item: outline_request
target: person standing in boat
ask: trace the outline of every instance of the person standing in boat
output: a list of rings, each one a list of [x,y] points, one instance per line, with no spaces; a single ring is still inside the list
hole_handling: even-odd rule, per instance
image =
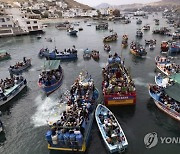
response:
[[[23,62],[26,63],[27,62],[26,57],[23,57]]]

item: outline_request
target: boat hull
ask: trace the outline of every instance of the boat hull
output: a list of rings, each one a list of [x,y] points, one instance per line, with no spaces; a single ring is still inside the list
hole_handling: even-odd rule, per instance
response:
[[[11,58],[12,57],[8,54],[9,55],[6,55],[2,57],[0,57],[0,61],[7,60]]]
[[[25,78],[17,87],[6,96],[6,99],[2,100],[0,100],[0,106],[4,105],[8,102],[14,98],[16,97],[14,96],[16,96],[27,86],[27,82]]]
[[[136,93],[132,93],[131,95],[120,95],[116,94],[112,95],[106,95],[105,93],[104,97],[104,101],[106,106],[114,106],[129,105],[135,105],[136,103]]]

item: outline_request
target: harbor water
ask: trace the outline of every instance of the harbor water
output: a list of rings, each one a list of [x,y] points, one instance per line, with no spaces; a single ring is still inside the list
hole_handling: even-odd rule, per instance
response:
[[[87,24],[96,22],[90,19],[86,24],[82,19],[74,21],[80,21],[80,26],[85,30],[78,32],[77,37],[68,36],[66,31],[60,31],[55,28],[55,23],[51,23],[45,30],[46,32],[39,41],[35,35],[31,35],[16,37],[0,38],[0,49],[5,50],[11,54],[11,58],[12,59],[0,62],[0,78],[5,78],[9,76],[8,67],[23,59],[23,57],[31,58],[32,62],[32,67],[27,71],[23,73],[24,76],[27,80],[27,88],[15,99],[5,106],[0,108],[2,112],[1,120],[3,121],[5,128],[5,133],[0,135],[0,154],[49,154],[47,153],[57,154],[63,152],[49,152],[45,138],[45,134],[48,129],[47,121],[52,119],[58,119],[58,115],[65,109],[65,103],[58,101],[65,97],[72,84],[82,70],[87,70],[94,80],[96,85],[100,92],[102,100],[102,69],[106,64],[109,53],[105,52],[103,49],[103,37],[109,35],[109,31],[95,31],[95,25],[87,26]],[[165,19],[162,18],[160,12],[159,15],[149,15],[149,19],[142,19],[142,25],[136,25],[136,18],[132,19],[130,24],[121,24],[118,22],[109,22],[109,28],[114,30],[119,36],[118,41],[110,43],[112,54],[116,52],[125,60],[125,66],[129,69],[136,86],[137,92],[137,102],[135,106],[115,107],[110,107],[110,110],[114,113],[123,129],[129,143],[126,153],[129,154],[178,154],[180,150],[180,144],[162,144],[160,140],[156,146],[150,149],[145,148],[144,137],[147,133],[156,132],[159,137],[180,137],[180,123],[171,118],[156,107],[153,101],[149,96],[147,87],[148,83],[154,83],[155,69],[155,64],[154,57],[160,53],[160,47],[161,41],[171,39],[169,36],[152,35],[152,31],[155,26],[153,19],[157,18],[160,19],[160,26],[166,26]],[[51,50],[56,47],[59,51],[72,47],[74,44],[78,50],[78,59],[75,61],[61,62],[61,65],[64,71],[64,77],[62,86],[48,97],[41,90],[37,84],[39,72],[41,72],[44,61],[43,59],[39,59],[38,55],[39,49],[48,47]],[[121,44],[123,34],[128,34],[129,38],[128,42],[137,41],[144,45],[144,40],[156,39],[157,43],[155,49],[151,51],[147,46],[146,50],[148,51],[146,58],[141,59],[133,56],[129,51],[129,45],[126,49],[122,49]],[[95,121],[94,121],[88,148],[86,152],[88,154],[104,154],[108,153]],[[83,49],[87,49],[86,48],[98,50],[100,51],[100,60],[97,62],[92,59],[88,60],[83,60]],[[143,39],[138,39],[135,37],[137,28],[141,28],[144,24],[150,24],[151,30],[144,33]],[[47,42],[45,38],[52,38],[54,42]],[[179,56],[174,61],[179,62]],[[77,25],[74,29],[78,29]]]

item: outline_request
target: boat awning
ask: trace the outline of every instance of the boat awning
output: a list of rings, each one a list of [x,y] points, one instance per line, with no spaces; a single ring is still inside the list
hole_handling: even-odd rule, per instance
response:
[[[46,71],[58,69],[58,68],[60,64],[60,60],[46,60],[44,63],[44,70],[46,70]]]
[[[172,98],[177,101],[180,102],[180,84],[176,83],[172,86],[168,87],[165,89],[165,93]]]
[[[176,73],[170,76],[171,80],[172,79],[179,84],[180,84],[180,73]]]

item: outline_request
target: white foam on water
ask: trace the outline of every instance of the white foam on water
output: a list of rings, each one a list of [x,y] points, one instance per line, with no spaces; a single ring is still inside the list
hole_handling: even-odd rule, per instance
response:
[[[37,106],[37,108],[35,113],[31,118],[32,122],[36,128],[37,127],[38,127],[46,125],[50,122],[54,122],[58,120],[59,120],[60,116],[59,116],[65,109],[65,103],[63,102],[59,102],[59,100],[57,99],[51,98],[50,96],[46,98],[43,101],[42,99],[40,95],[36,97],[35,102]]]
[[[144,82],[143,78],[138,77],[133,79],[135,83],[135,85],[147,87],[147,83],[145,82]]]

